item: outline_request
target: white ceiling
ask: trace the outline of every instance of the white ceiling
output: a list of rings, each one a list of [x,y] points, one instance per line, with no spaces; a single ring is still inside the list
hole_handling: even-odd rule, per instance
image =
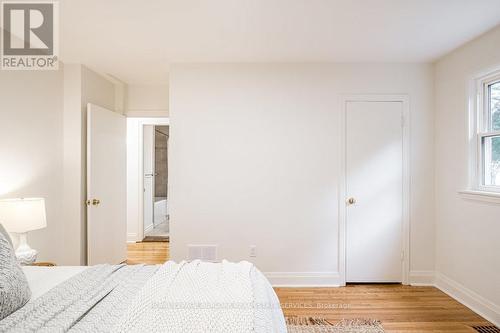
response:
[[[60,0],[61,59],[66,62],[81,62],[101,72],[111,74],[130,84],[148,84],[167,83],[169,64],[180,62],[430,62],[500,23],[500,0],[142,0]]]

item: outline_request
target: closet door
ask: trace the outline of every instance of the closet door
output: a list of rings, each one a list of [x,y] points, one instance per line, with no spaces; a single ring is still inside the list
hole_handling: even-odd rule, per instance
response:
[[[402,282],[402,237],[403,215],[403,133],[402,124],[403,102],[346,102],[346,193],[347,197],[346,228],[346,282]]]

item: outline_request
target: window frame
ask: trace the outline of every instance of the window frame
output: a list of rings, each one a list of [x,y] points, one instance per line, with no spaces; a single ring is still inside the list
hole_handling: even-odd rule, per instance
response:
[[[496,70],[480,77],[475,80],[473,95],[475,99],[475,103],[471,103],[472,108],[470,126],[471,131],[470,136],[472,143],[473,150],[471,156],[471,188],[477,191],[493,193],[500,193],[500,186],[496,185],[486,185],[486,154],[483,142],[490,137],[500,136],[500,130],[490,130],[491,115],[490,94],[489,87],[493,84],[500,82],[500,70]]]

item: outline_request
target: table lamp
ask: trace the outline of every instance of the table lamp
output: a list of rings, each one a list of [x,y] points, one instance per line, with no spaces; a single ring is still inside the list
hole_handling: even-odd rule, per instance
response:
[[[31,264],[35,262],[37,255],[37,251],[31,248],[27,242],[27,232],[39,229],[45,228],[47,225],[46,221],[45,202],[43,198],[21,198],[19,199],[8,199],[0,200],[0,222],[8,232],[19,234],[19,244],[15,252],[18,260],[21,264]]]

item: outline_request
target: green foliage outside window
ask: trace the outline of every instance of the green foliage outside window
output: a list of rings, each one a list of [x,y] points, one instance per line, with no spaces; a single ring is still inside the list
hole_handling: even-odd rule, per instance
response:
[[[492,130],[496,131],[500,131],[500,83],[496,83],[490,86],[490,96],[492,123]],[[500,161],[500,138],[494,138],[492,143],[493,147],[493,154],[492,159],[495,161]]]

